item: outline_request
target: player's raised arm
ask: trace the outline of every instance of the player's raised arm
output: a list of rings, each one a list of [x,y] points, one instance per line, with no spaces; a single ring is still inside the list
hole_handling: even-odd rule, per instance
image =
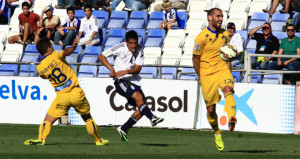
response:
[[[64,58],[65,57],[68,56],[73,53],[77,46],[79,41],[77,40],[79,39],[75,39],[73,45],[70,47],[65,49],[63,53]]]

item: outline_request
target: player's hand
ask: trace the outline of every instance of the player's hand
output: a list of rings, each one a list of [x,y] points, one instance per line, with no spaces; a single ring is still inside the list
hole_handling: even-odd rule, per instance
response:
[[[46,10],[46,9],[45,7],[42,11],[42,14],[44,14]]]
[[[282,64],[281,60],[278,60],[277,65],[279,66],[283,65]]]
[[[92,44],[92,42],[90,40],[87,42],[87,46],[91,46]]]
[[[287,60],[288,61],[284,61],[283,64],[286,66],[291,62]]]
[[[265,24],[261,25],[261,28],[265,27],[269,27],[269,24]]]
[[[122,77],[123,76],[129,72],[127,70],[123,70],[121,71],[116,72],[116,78]]]

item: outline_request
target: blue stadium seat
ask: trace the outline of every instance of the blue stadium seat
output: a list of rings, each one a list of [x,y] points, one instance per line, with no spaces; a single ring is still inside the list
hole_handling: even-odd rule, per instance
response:
[[[237,30],[236,32],[240,34],[242,38],[244,43],[243,42],[244,46],[242,47],[245,47],[248,39],[248,31],[244,30]]]
[[[273,35],[278,38],[279,41],[281,42],[282,39],[288,37],[286,32],[272,32]]]
[[[81,63],[97,63],[98,61],[98,55],[92,55],[90,54],[86,55],[88,54],[83,54],[81,58]]]
[[[296,36],[299,37],[300,37],[300,32],[295,33]]]
[[[157,68],[155,67],[142,67],[142,68],[139,74],[142,78],[157,78]]]
[[[110,77],[110,71],[107,67],[103,66],[99,66],[98,75],[97,77]]]
[[[66,57],[66,61],[69,63],[74,63],[79,61],[80,55],[82,51],[82,47],[81,46],[77,46],[77,47],[71,55],[67,56]],[[66,46],[66,48],[71,47],[71,45],[67,45],[69,46]],[[77,56],[77,61],[75,61],[75,56]]]
[[[194,68],[183,68],[181,72],[184,74],[180,74],[180,75],[179,79],[188,80],[198,80],[198,78],[196,74],[197,73],[192,73],[190,72],[195,72]]]
[[[176,79],[177,77],[177,68],[175,67],[162,67],[162,71],[161,76],[162,79]]]
[[[85,17],[85,15],[84,10],[75,10],[75,17],[80,19],[84,17]]]
[[[79,68],[78,75],[78,77],[96,77],[97,71],[97,66],[83,65],[82,64]]]
[[[27,53],[26,54],[24,53],[22,58],[21,61],[22,62],[37,62],[40,56],[39,54],[33,53],[35,54]]]
[[[16,64],[2,64],[0,68],[0,76],[13,76],[17,75],[18,69],[18,65]]]
[[[163,20],[163,12],[157,11],[153,11],[155,12],[152,12],[149,18],[147,26],[147,29],[158,29],[160,28],[160,24]]]
[[[105,46],[113,46],[124,41],[125,41],[125,37],[126,31],[125,29],[110,29],[108,35],[106,39]]]
[[[129,29],[126,31],[133,30],[138,34],[138,44],[141,46],[145,45],[144,44],[145,39],[145,35],[146,33],[144,29]]]
[[[33,77],[35,73],[36,68],[35,65],[30,65],[30,68],[29,65],[21,65],[20,68],[19,72],[19,76],[23,76],[28,77],[28,76]]]
[[[163,43],[165,36],[165,30],[161,29],[150,29],[148,33],[148,35],[146,39],[145,44],[144,46],[147,47],[161,47]]]
[[[267,84],[280,84],[280,74],[267,74],[269,75],[264,75],[263,80],[262,78],[262,83]]]
[[[83,54],[88,55],[97,55],[97,56],[101,54],[102,52],[102,48],[99,46],[89,46],[87,47],[86,47],[83,53]]]
[[[36,49],[36,45],[34,44],[27,44],[25,49],[24,52],[25,53],[34,53],[39,54],[38,50]]]
[[[240,75],[241,75],[239,71],[235,72],[232,72],[232,75],[234,79],[234,82],[240,82]]]
[[[187,12],[183,11],[185,12],[180,11],[176,12],[178,13],[178,16],[180,20],[179,26],[177,27],[173,27],[171,28],[178,29],[185,29],[186,24],[187,20]]]
[[[252,50],[256,50],[256,47],[257,41],[253,39],[249,39],[248,43],[246,45],[246,50],[249,50],[247,51]]]
[[[135,11],[131,12],[129,20],[127,27],[129,29],[140,29],[145,28],[145,26],[147,23],[147,19],[148,13],[145,11]]]
[[[107,11],[99,10],[94,10],[92,13],[92,15],[96,17],[98,19],[99,25],[97,25],[101,28],[103,28],[107,26],[109,13]]]
[[[270,23],[273,31],[282,31],[282,27],[286,24],[286,22],[288,19],[290,15],[291,14],[286,13],[284,14],[278,13],[274,13],[273,15]]]
[[[107,28],[124,28],[126,26],[128,19],[128,12],[126,11],[112,11],[109,21]]]
[[[248,26],[248,30],[252,30],[254,28],[258,26],[260,26],[266,22],[269,22],[269,14],[267,13],[253,13]]]
[[[53,49],[56,50],[62,50],[62,46],[60,45],[53,45]]]
[[[104,28],[100,28],[99,27],[98,32],[100,38],[100,42],[99,45],[104,45],[104,43],[106,39],[106,29]]]

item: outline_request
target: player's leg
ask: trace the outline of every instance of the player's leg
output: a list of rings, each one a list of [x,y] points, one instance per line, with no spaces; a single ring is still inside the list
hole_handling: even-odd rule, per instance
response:
[[[225,99],[225,111],[227,112],[227,116],[229,120],[228,126],[230,131],[233,131],[235,127],[235,125],[237,121],[235,114],[236,114],[236,104],[233,96],[234,90],[233,91],[234,84],[234,80],[232,75],[230,71],[229,70],[225,70],[223,71],[218,73],[218,82],[221,89],[224,95]]]
[[[214,131],[215,135],[215,140],[216,146],[219,151],[222,151],[224,148],[224,144],[222,140],[221,132],[218,126],[218,117],[216,113],[216,105],[214,104],[212,105],[207,107],[207,118],[210,124]]]
[[[82,119],[85,121],[86,125],[87,132],[94,138],[96,145],[105,145],[109,143],[109,141],[101,138],[99,133],[98,128],[96,123],[93,119],[90,113],[90,106],[88,101],[83,90],[79,87],[75,87],[69,94],[70,94],[71,102],[72,100],[71,104],[74,108],[77,113],[81,115]]]

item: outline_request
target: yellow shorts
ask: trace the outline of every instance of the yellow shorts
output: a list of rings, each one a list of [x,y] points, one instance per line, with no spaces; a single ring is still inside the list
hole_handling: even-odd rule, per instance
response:
[[[76,87],[72,89],[71,92],[63,93],[58,93],[55,98],[47,113],[52,116],[58,118],[66,114],[69,109],[71,106],[74,107],[74,108],[78,114],[82,115],[89,114],[90,112],[90,106],[83,90],[79,87]]]
[[[226,86],[232,86],[230,87],[234,88],[234,80],[232,75],[229,69],[225,69],[213,74],[204,76],[201,76],[200,81],[200,83],[202,88],[203,96],[207,107],[217,103],[221,100],[221,96],[219,93],[218,88],[222,89],[221,90]]]

